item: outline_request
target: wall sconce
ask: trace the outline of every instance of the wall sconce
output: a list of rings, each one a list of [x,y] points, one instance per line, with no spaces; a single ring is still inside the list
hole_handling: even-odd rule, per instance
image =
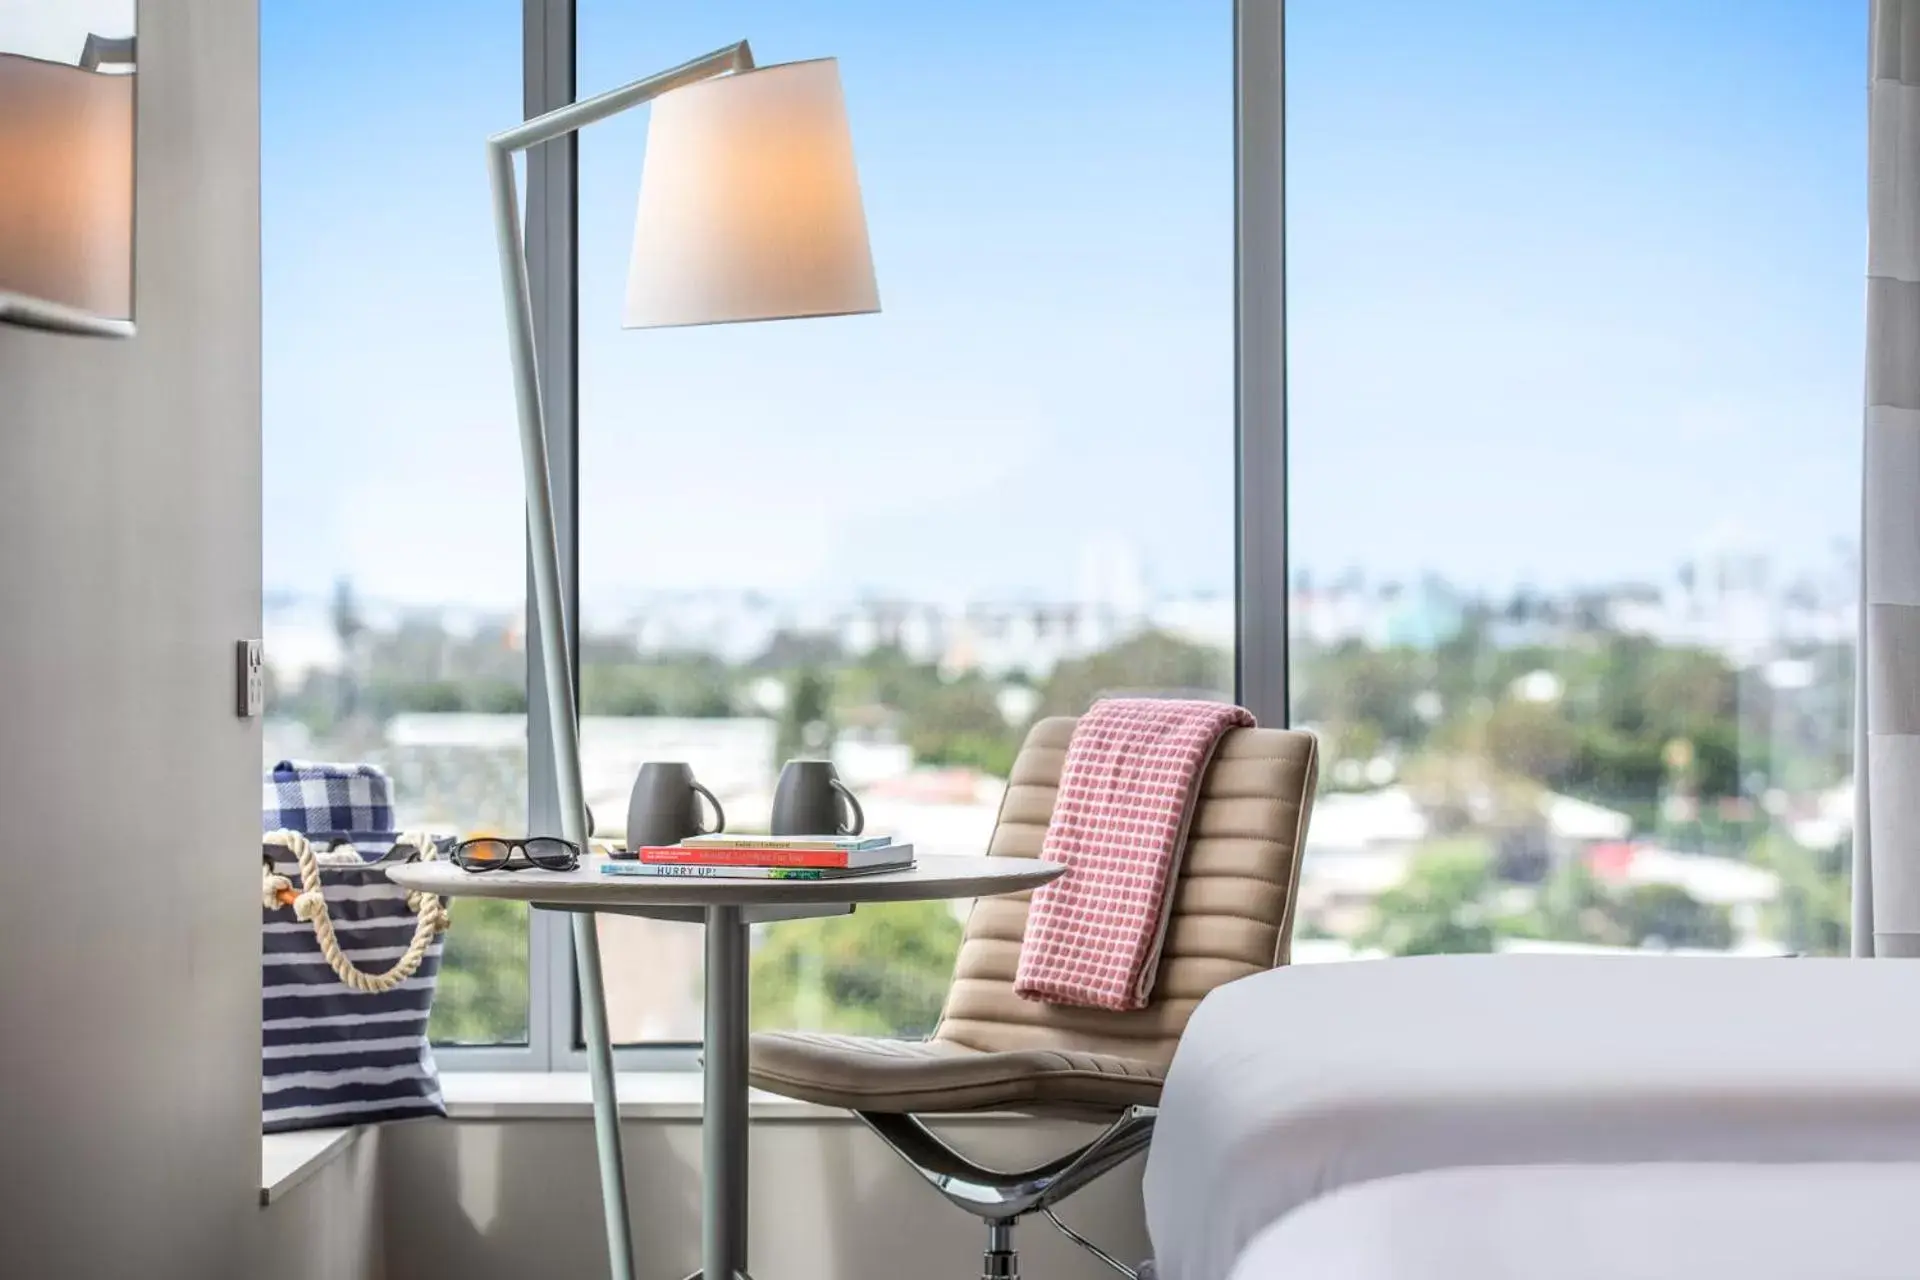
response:
[[[0,321],[74,333],[124,337],[133,333],[133,283],[135,143],[135,0],[29,0],[0,9]]]

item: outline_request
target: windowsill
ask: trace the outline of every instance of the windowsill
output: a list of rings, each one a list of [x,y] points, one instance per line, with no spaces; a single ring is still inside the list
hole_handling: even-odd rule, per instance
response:
[[[492,1072],[460,1071],[441,1073],[441,1087],[451,1121],[588,1119],[592,1112],[590,1077],[584,1072]],[[263,1135],[260,1204],[272,1204],[351,1148],[366,1130],[360,1126]],[[621,1072],[616,1078],[622,1120],[698,1121],[702,1114],[702,1075],[691,1071]],[[856,1121],[851,1113],[754,1090],[748,1095],[751,1121]]]
[[[451,1120],[545,1119],[585,1117],[592,1113],[591,1081],[585,1072],[517,1072],[451,1071],[441,1073],[441,1086]],[[696,1071],[618,1072],[616,1082],[622,1119],[699,1120],[702,1113],[702,1075]],[[751,1120],[852,1119],[850,1113],[754,1090],[749,1095],[749,1113]]]
[[[262,1135],[262,1161],[260,1204],[264,1206],[272,1204],[351,1148],[365,1131],[362,1126]]]

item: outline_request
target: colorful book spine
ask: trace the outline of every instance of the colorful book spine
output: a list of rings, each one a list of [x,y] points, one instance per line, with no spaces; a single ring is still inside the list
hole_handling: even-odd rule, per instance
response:
[[[761,849],[859,851],[885,847],[893,843],[893,837],[884,835],[858,837],[854,836],[761,836],[716,833],[688,838],[677,847],[696,848]]]
[[[912,859],[910,849],[891,845],[869,850],[793,849],[742,846],[736,847],[674,845],[644,847],[638,851],[638,861],[647,865],[704,865],[801,869],[845,869],[883,865],[902,865]]]
[[[625,877],[757,879],[769,880],[818,881],[863,874],[861,870],[789,867],[667,864],[651,864],[624,860],[602,864],[602,874]],[[877,871],[892,868],[873,868]]]

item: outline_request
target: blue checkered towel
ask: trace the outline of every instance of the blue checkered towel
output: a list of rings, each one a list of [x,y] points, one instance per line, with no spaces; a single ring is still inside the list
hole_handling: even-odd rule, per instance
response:
[[[384,771],[374,765],[283,761],[277,763],[265,781],[263,799],[263,831],[295,830],[317,840],[324,836],[369,845],[391,844],[395,836],[390,779]]]

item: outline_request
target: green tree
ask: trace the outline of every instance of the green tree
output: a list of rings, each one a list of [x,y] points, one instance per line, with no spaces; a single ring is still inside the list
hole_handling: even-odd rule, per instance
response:
[[[942,1008],[963,928],[945,902],[921,902],[862,907],[850,915],[772,925],[751,960],[752,1022],[758,1028],[797,1028],[871,1035],[919,1035],[931,1030]]]
[[[954,676],[943,675],[936,664],[914,662],[896,646],[881,646],[835,673],[833,704],[836,725],[894,733],[909,746],[917,764],[971,767],[994,776],[1004,776],[1017,750],[1020,735],[1000,711],[999,696],[1004,686],[974,671]]]
[[[526,714],[528,705],[525,683],[496,678],[488,678],[473,682],[462,700],[468,710],[490,714]]]
[[[1491,952],[1497,935],[1489,901],[1494,885],[1489,851],[1481,844],[1463,841],[1433,847],[1416,858],[1405,881],[1376,898],[1373,919],[1357,940],[1360,945],[1398,956]]]
[[[970,766],[997,777],[1006,777],[1018,748],[1018,738],[999,710],[995,686],[975,673],[950,681],[939,681],[918,691],[901,706],[904,734],[917,762],[938,765]]]
[[[625,717],[725,718],[735,713],[734,674],[721,660],[706,654],[687,654],[641,659],[636,656],[596,658],[583,662],[581,672],[582,714]]]
[[[460,712],[466,709],[466,690],[455,680],[439,679],[396,684],[378,681],[369,689],[372,703],[381,715],[409,712],[438,713]]]
[[[451,925],[444,937],[443,954],[429,1026],[430,1039],[436,1043],[499,1043],[525,1039],[529,1005],[528,908],[522,903],[465,897],[449,902]]]
[[[776,765],[794,757],[823,756],[830,751],[833,738],[831,687],[823,671],[816,667],[803,667],[790,674],[778,724],[775,749]]]
[[[1217,696],[1232,689],[1232,657],[1225,651],[1198,645],[1158,631],[1145,631],[1105,651],[1059,664],[1043,688],[1040,715],[1081,715],[1101,696],[1132,691],[1176,692]]]
[[[1618,913],[1632,946],[1663,945],[1667,947],[1724,950],[1733,944],[1734,933],[1729,912],[1723,907],[1699,902],[1678,885],[1644,884],[1631,887],[1622,897]]]
[[[1557,706],[1508,698],[1490,708],[1484,726],[1484,751],[1495,766],[1508,774],[1536,779],[1551,787],[1561,782],[1578,751],[1579,733]]]
[[[1775,872],[1781,879],[1781,894],[1768,910],[1769,932],[1791,950],[1823,955],[1846,955],[1849,951],[1851,932],[1851,843],[1846,841],[1834,849],[1817,851],[1804,848],[1782,834],[1770,833],[1755,844],[1754,862]]]
[[[1536,908],[1540,936],[1560,941],[1615,946],[1627,943],[1627,933],[1615,915],[1616,902],[1585,863],[1576,859],[1557,869],[1544,884]]]
[[[1601,725],[1581,725],[1579,744],[1568,772],[1568,789],[1622,807],[1630,808],[1649,818],[1667,771],[1662,756],[1664,740],[1651,735],[1622,733]]]

